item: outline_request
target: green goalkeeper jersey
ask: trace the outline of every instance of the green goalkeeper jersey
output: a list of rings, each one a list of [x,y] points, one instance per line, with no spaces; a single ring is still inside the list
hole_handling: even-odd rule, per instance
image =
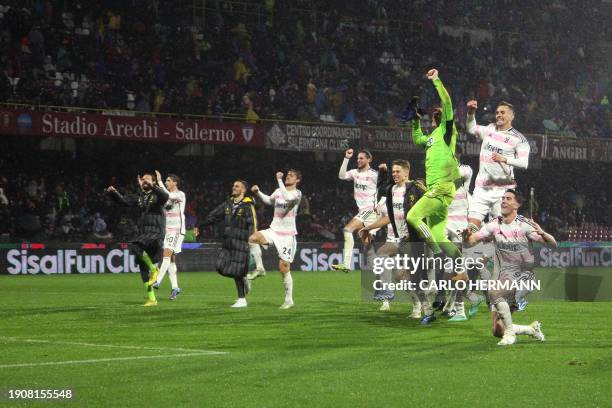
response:
[[[455,157],[455,149],[457,136],[457,132],[453,117],[453,109],[450,96],[439,78],[432,81],[440,97],[442,106],[442,117],[441,122],[437,127],[430,135],[426,135],[422,132],[419,119],[417,118],[412,121],[412,137],[414,144],[426,148],[426,183],[428,188],[437,183],[444,182],[455,182],[460,176],[457,161]]]

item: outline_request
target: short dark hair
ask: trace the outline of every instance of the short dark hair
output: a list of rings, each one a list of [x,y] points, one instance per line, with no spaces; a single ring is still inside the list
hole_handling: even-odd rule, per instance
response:
[[[514,196],[516,201],[521,205],[523,204],[523,198],[517,190],[513,189],[508,189],[504,192],[508,193],[512,193]]]
[[[397,159],[392,162],[392,166],[394,166],[396,165],[408,170],[410,170],[410,164],[408,160],[401,159]]]
[[[291,168],[287,170],[287,173],[292,172],[293,172],[300,181],[302,180],[302,175],[301,171],[300,171],[296,169]]]
[[[505,106],[509,108],[513,113],[515,113],[515,109],[513,105],[511,103],[504,101],[500,101],[497,105],[497,107],[501,106]]]
[[[148,171],[144,171],[141,177],[145,176],[146,175],[150,175],[153,181],[155,182],[157,181],[156,174],[154,172]]]
[[[371,152],[365,149],[360,149],[362,150],[359,150],[358,154],[361,153],[365,154],[368,159],[372,159],[372,157],[373,157]]]
[[[177,175],[169,173],[167,176],[167,178],[169,178],[173,180],[177,185],[178,188],[179,184],[180,186],[181,180]]]
[[[233,182],[235,183],[237,182],[243,184],[244,187],[247,192],[249,191],[249,183],[247,181],[240,179],[238,179]]]

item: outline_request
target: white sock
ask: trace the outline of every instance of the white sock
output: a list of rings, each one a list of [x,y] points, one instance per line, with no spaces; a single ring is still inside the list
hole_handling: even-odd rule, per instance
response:
[[[344,264],[347,268],[352,269],[352,258],[354,246],[354,242],[353,233],[346,229],[343,230],[344,242],[344,247],[343,254]]]
[[[498,314],[502,319],[505,327],[505,333],[512,332],[514,330],[510,308],[506,301],[500,301],[494,305],[496,310]]]
[[[177,268],[176,263],[172,262],[169,267],[168,269],[168,273],[172,288],[173,289],[177,289],[178,287],[177,272]]]
[[[455,310],[457,315],[464,316],[465,316],[464,302],[455,302],[454,305]]]
[[[250,253],[253,257],[255,261],[256,265],[256,269],[260,270],[264,270],[264,268],[262,258],[262,253],[260,245],[255,243],[249,243]]]
[[[161,265],[159,268],[159,273],[157,279],[157,283],[161,283],[167,271],[171,261],[171,257],[164,257],[162,261]]]
[[[535,335],[535,331],[533,327],[526,325],[519,325],[513,324],[513,329],[515,334],[520,335],[518,334],[523,334],[532,336]]]
[[[443,308],[444,311],[448,311],[453,310],[454,307],[455,309],[455,302],[457,295],[457,290],[451,290],[446,293],[447,299],[445,304]]]
[[[411,290],[410,295],[412,301],[413,309],[415,309],[420,311],[421,309],[421,303],[419,299]]]
[[[475,293],[473,291],[469,291],[467,295],[468,300],[473,304],[477,303],[481,300],[479,296]]]
[[[426,294],[422,291],[421,290],[417,290],[416,294],[419,302],[420,302],[422,309],[424,315],[429,315],[433,314],[433,310],[431,305],[428,299]]]
[[[285,292],[285,302],[293,302],[293,280],[290,272],[284,275],[283,280],[283,281]]]

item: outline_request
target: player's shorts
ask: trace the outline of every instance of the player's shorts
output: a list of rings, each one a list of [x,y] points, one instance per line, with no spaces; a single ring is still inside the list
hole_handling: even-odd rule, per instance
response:
[[[181,252],[182,244],[184,239],[184,235],[179,232],[167,232],[164,239],[163,248],[172,250],[174,254],[178,254]]]
[[[483,221],[488,214],[491,218],[501,216],[501,205],[502,197],[506,190],[505,188],[488,188],[476,187],[474,190],[469,203],[469,217]]]
[[[375,210],[365,210],[358,213],[354,218],[357,219],[364,224],[364,228],[372,224],[377,221],[379,216]],[[368,231],[370,235],[375,236],[380,229],[381,228],[377,228]]]
[[[374,223],[378,219],[378,215],[375,210],[366,210],[359,212],[354,218],[362,222],[364,225],[366,227]]]
[[[297,247],[297,243],[296,236],[286,235],[281,235],[271,229],[268,229],[259,231],[265,238],[268,244],[275,246],[280,259],[287,262],[292,263],[294,258]]]

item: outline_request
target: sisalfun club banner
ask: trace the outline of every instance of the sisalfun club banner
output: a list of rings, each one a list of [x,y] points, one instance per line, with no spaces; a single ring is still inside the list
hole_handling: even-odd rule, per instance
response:
[[[1,244],[0,249],[0,273],[12,275],[43,275],[76,274],[121,273],[127,273],[140,272],[135,257],[129,250],[127,244],[119,244],[113,245],[89,243],[79,244],[52,245],[41,243],[30,243],[28,244]]]
[[[0,244],[0,274],[19,275],[89,274],[104,273],[132,273],[140,271],[134,256],[129,250],[127,244],[100,244],[96,243],[66,244],[27,243],[29,244]],[[557,269],[570,268],[595,268],[612,272],[612,243],[560,243],[559,247],[554,249],[539,247],[534,248],[535,262],[536,267]],[[329,271],[332,264],[341,263],[343,258],[343,242],[299,242],[291,269],[301,271]],[[176,259],[180,271],[214,271],[218,253],[221,247],[219,243],[184,243],[182,252]],[[277,269],[278,257],[274,248],[262,252],[266,269]],[[353,250],[353,269],[357,269],[364,264],[364,256],[359,247]]]
[[[264,147],[264,129],[262,125],[237,122],[226,122],[206,120],[149,117],[105,115],[101,114],[19,110],[1,110],[0,115],[0,134],[43,136],[58,136],[80,138],[97,138],[111,140],[157,142],[216,144],[221,144],[260,147]]]

